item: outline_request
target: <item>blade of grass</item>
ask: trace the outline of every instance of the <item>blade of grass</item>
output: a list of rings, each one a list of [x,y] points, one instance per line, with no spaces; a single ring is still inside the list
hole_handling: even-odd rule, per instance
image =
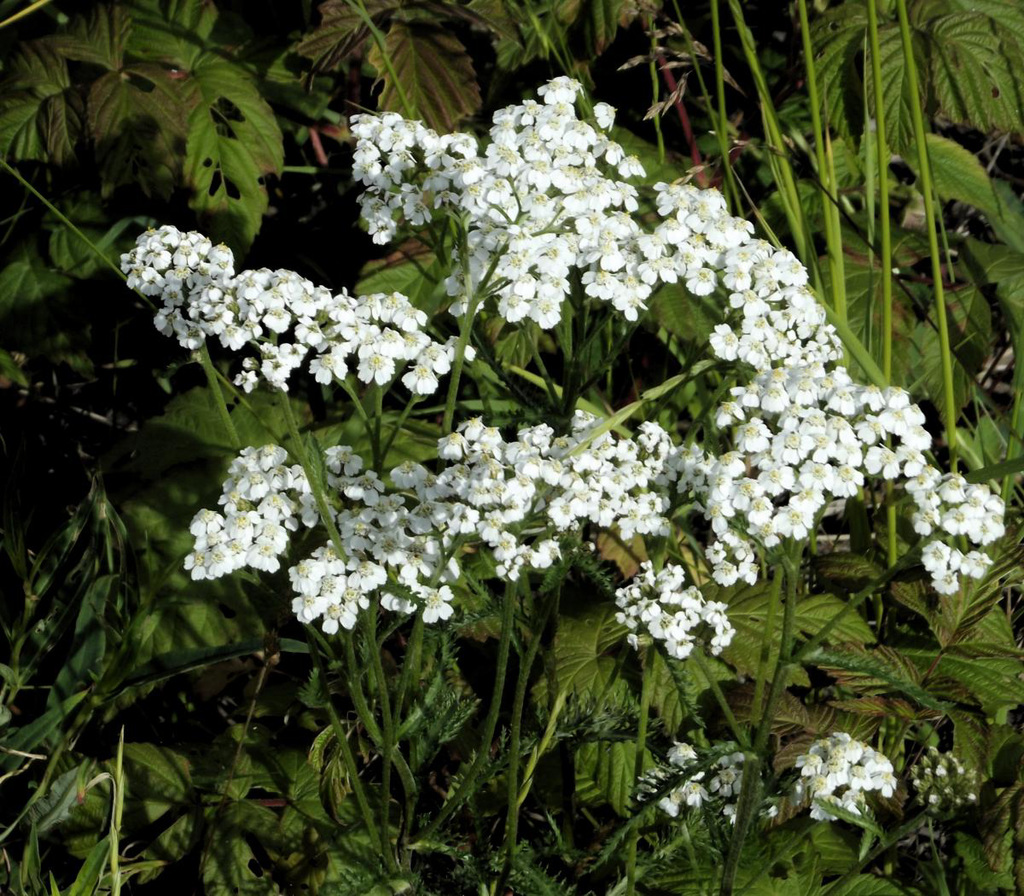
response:
[[[927,147],[925,127],[910,25],[907,10],[906,0],[896,0],[906,74],[911,97],[910,105],[917,149],[919,188],[924,204],[935,301],[935,307],[941,354],[944,408],[944,424],[950,469],[955,473],[957,466],[956,421],[958,416],[953,381],[953,363],[943,285],[942,259],[938,242],[938,228],[933,200],[934,189]]]

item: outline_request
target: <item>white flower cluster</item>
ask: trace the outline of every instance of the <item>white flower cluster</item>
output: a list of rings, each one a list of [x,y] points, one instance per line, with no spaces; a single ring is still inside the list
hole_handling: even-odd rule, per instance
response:
[[[716,805],[726,819],[735,823],[736,805],[742,785],[745,755],[738,751],[726,753],[717,757],[706,771],[693,769],[700,762],[694,746],[677,741],[667,755],[669,769],[657,772],[642,783],[642,788],[646,790],[656,789],[661,780],[665,779],[675,770],[681,770],[684,774],[682,780],[667,794],[659,800],[658,807],[674,819],[684,807],[698,809],[710,802]],[[766,813],[770,818],[777,811],[772,805]]]
[[[658,224],[645,232],[635,218],[636,191],[620,179],[643,171],[601,132],[611,124],[614,110],[599,103],[595,110],[598,129],[577,118],[574,105],[581,85],[560,77],[539,89],[543,102],[528,101],[496,112],[486,150],[467,134],[441,135],[394,114],[355,116],[356,174],[364,184],[363,213],[378,242],[390,240],[401,220],[416,227],[430,221],[436,209],[454,209],[468,224],[470,292],[493,291],[501,317],[513,322],[529,317],[543,327],[555,326],[572,282],[634,320],[658,284],[681,282],[696,296],[721,289],[730,317],[711,336],[712,351],[722,360],[736,362],[746,379],[717,410],[716,423],[732,440],[723,453],[671,452],[662,480],[678,479],[678,490],[698,500],[715,536],[707,551],[716,582],[757,581],[759,552],[787,538],[803,539],[816,529],[828,503],[853,497],[871,478],[903,482],[916,507],[913,522],[918,534],[936,541],[925,556],[936,589],[947,594],[959,589],[961,576],[979,577],[990,561],[981,551],[960,552],[940,540],[962,535],[975,546],[989,545],[1003,534],[1004,503],[987,488],[938,471],[924,459],[931,445],[922,413],[903,389],[859,385],[841,364],[842,344],[808,285],[808,272],[793,253],[752,237],[752,224],[729,215],[722,194],[681,183],[655,184]],[[460,314],[467,291],[462,270],[454,270],[448,286]]]
[[[345,557],[328,543],[288,570],[296,596],[292,608],[302,622],[321,620],[325,632],[354,627],[359,611],[377,598],[385,609],[409,614],[421,608],[427,623],[451,616],[452,584],[460,578],[460,546],[481,542],[493,555],[498,575],[515,581],[524,569],[548,569],[560,557],[559,537],[587,525],[616,526],[629,539],[635,534],[668,534],[667,497],[654,481],[665,460],[668,434],[651,424],[640,440],[620,439],[598,429],[600,420],[578,411],[570,435],[558,437],[546,423],[522,429],[512,442],[477,418],[464,422],[456,432],[439,440],[438,454],[449,463],[436,476],[420,464],[408,461],[390,471],[390,485],[347,445],[325,450],[326,481],[338,505],[332,511]],[[285,466],[286,451],[276,446],[244,450],[231,466],[221,500],[225,512],[199,511],[192,524],[197,545],[185,563],[195,579],[215,578],[245,566],[275,572],[287,544],[287,531],[320,521],[302,468]],[[702,616],[723,638],[732,634],[717,604]]]
[[[941,753],[934,747],[929,747],[913,769],[912,782],[920,798],[934,814],[943,814],[953,812],[965,806],[977,803],[978,776],[976,772],[969,772],[958,759],[949,753]]]
[[[866,806],[866,794],[874,791],[891,798],[897,786],[892,764],[885,756],[843,732],[836,732],[826,738],[815,741],[806,753],[797,757],[796,766],[802,772],[794,790],[794,799],[798,802],[811,801],[811,818],[829,821],[835,820],[837,816],[829,812],[829,806],[835,806],[855,815],[861,815]]]
[[[597,128],[577,117],[575,104],[582,85],[562,76],[538,89],[542,102],[531,100],[499,110],[494,114],[489,143],[484,151],[472,136],[460,133],[440,135],[416,121],[408,121],[395,114],[352,116],[352,131],[358,137],[354,173],[366,187],[361,199],[363,216],[375,241],[383,243],[393,238],[400,220],[416,227],[430,222],[437,209],[452,210],[468,222],[467,255],[459,261],[468,271],[471,293],[490,290],[496,296],[498,313],[509,323],[529,318],[546,330],[557,325],[573,282],[579,282],[586,295],[609,303],[628,319],[634,321],[659,283],[684,281],[693,292],[704,296],[715,288],[714,264],[723,254],[745,242],[753,228],[748,222],[728,216],[720,193],[697,192],[692,214],[672,216],[648,234],[632,214],[638,208],[636,189],[622,179],[645,174],[642,165],[606,135],[614,120],[614,108],[600,102],[593,108]],[[462,314],[466,297],[465,271],[458,267],[448,280],[448,294],[458,297],[452,313]]]
[[[186,558],[184,565],[194,580],[214,579],[245,567],[275,573],[280,567],[280,556],[288,546],[288,533],[297,530],[300,523],[310,528],[319,521],[307,480],[300,466],[286,464],[287,452],[278,446],[269,445],[261,448],[245,448],[232,463],[219,500],[224,512],[202,509],[193,518],[189,529],[195,539],[193,551]]]
[[[615,525],[627,540],[636,534],[667,535],[670,529],[664,514],[668,507],[668,497],[655,481],[663,463],[668,434],[651,423],[644,429],[648,439],[617,439],[608,432],[598,432],[600,420],[582,411],[575,412],[571,434],[556,437],[552,427],[542,424],[520,430],[515,441],[506,442],[496,428],[488,427],[478,418],[462,423],[457,432],[439,441],[439,455],[452,463],[429,486],[417,492],[423,501],[445,500],[447,507],[457,506],[457,534],[481,540],[492,550],[500,576],[516,579],[523,567],[540,568],[550,565],[558,544],[548,538],[533,546],[524,539],[546,533],[553,535],[577,531],[586,523],[605,528]]]
[[[390,384],[400,366],[411,365],[401,382],[416,395],[432,394],[438,387],[438,378],[449,371],[454,354],[454,340],[441,345],[424,332],[428,317],[399,293],[353,297],[344,290],[335,294],[289,270],[247,270],[235,275],[233,254],[225,246],[213,246],[205,236],[166,226],[139,235],[135,248],[121,257],[121,268],[128,276],[128,285],[146,294],[163,298],[155,322],[162,334],[175,336],[183,347],[194,350],[215,336],[225,348],[235,351],[254,345],[259,357],[245,356],[236,384],[251,392],[262,378],[277,389],[287,390],[290,374],[308,361],[308,369],[321,384],[344,380],[351,370],[362,383]],[[469,347],[466,357],[471,360],[474,353]]]
[[[686,572],[680,565],[668,565],[656,574],[650,561],[645,561],[636,577],[627,585],[616,590],[617,620],[629,629],[628,641],[635,649],[639,642],[638,632],[645,633],[656,640],[664,642],[668,654],[677,659],[686,659],[694,649],[696,631],[704,627],[711,633],[707,644],[711,653],[717,655],[732,641],[735,631],[727,617],[725,603],[706,601],[699,589],[686,584]]]

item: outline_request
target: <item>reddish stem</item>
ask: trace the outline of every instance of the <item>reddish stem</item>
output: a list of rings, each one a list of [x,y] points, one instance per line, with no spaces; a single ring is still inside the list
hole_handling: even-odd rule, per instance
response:
[[[698,168],[697,181],[701,187],[707,186],[708,180],[693,132],[689,117],[681,98],[675,100],[674,105],[681,123],[685,137],[689,146],[690,154],[694,166]],[[671,95],[677,89],[678,83],[668,66],[664,56],[659,54],[657,60],[661,74]]]
[[[309,129],[310,140],[317,163],[323,167],[328,166],[328,158],[321,141],[318,126],[311,126]]]

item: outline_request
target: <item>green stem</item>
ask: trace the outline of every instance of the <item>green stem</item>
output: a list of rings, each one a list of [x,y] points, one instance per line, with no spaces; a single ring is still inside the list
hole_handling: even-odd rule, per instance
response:
[[[420,399],[420,396],[414,394],[406,404],[388,438],[381,452],[381,463],[386,465],[387,459],[395,440],[408,418],[413,409]]]
[[[386,843],[385,861],[392,870],[397,870],[397,864],[390,846],[389,822],[391,796],[390,792],[391,774],[397,748],[397,733],[392,712],[386,677],[384,673],[381,658],[381,650],[376,639],[377,623],[377,602],[371,601],[369,609],[364,618],[365,622],[364,633],[370,661],[370,668],[381,710],[383,743],[382,748],[382,789],[380,811],[381,827]]]
[[[937,322],[941,353],[944,406],[944,423],[951,470],[955,473],[957,466],[956,424],[957,416],[953,378],[953,363],[943,286],[942,258],[939,250],[936,215],[933,200],[934,193],[926,137],[912,37],[905,0],[896,0],[908,87],[911,99],[910,103],[917,151],[921,193],[925,208]]]
[[[731,194],[733,214],[738,214],[741,206],[739,192],[736,186],[732,169],[728,143],[728,130],[729,124],[725,93],[723,50],[720,17],[719,0],[712,0],[711,7],[714,52],[715,86],[717,105],[717,119],[715,125],[716,136],[722,156],[727,194]],[[699,69],[699,64],[695,64],[695,69]]]
[[[489,760],[490,747],[497,724],[505,681],[514,626],[516,599],[516,586],[510,582],[506,586],[502,608],[502,615],[494,683],[487,715],[482,728],[480,744],[470,766],[457,790],[449,797],[436,816],[418,836],[416,843],[424,843],[434,836],[444,823],[465,801],[474,792],[476,780]]]
[[[349,693],[355,707],[357,715],[372,739],[379,748],[383,742],[383,735],[370,708],[363,690],[361,676],[362,670],[357,660],[354,645],[354,633],[346,632],[343,638],[345,646]]]
[[[471,338],[473,319],[476,308],[472,298],[468,293],[465,297],[466,309],[465,313],[460,320],[460,328],[451,371],[442,424],[442,434],[447,435],[452,431],[459,384],[464,364],[466,349]]]
[[[361,815],[374,849],[380,853],[385,854],[385,845],[380,832],[377,827],[359,775],[355,757],[348,742],[347,735],[335,710],[328,686],[326,669],[315,638],[308,637],[309,648],[325,691],[327,711],[343,762],[348,773],[350,785]]]
[[[694,659],[708,683],[709,687],[721,710],[732,735],[741,746],[745,748],[749,747],[750,741],[744,729],[740,726],[717,681],[713,676],[706,660],[700,650],[694,650],[689,657]]]
[[[514,865],[517,844],[519,815],[518,784],[523,716],[530,673],[541,643],[543,631],[554,602],[550,600],[542,613],[521,663],[516,685],[511,716],[508,770],[506,774],[507,803],[505,837],[506,854],[503,868],[495,892],[504,892],[503,888]]]
[[[751,721],[763,722],[763,716],[758,715],[761,709],[765,682],[767,675],[776,618],[784,575],[784,568],[781,564],[776,567],[770,592],[768,610],[765,623],[766,636],[762,642],[751,712]]]
[[[229,412],[218,378],[217,373],[210,356],[207,344],[204,342],[198,351],[199,357],[219,416],[233,448],[237,451],[241,446],[241,442]]]
[[[832,173],[834,167],[826,156],[828,136],[821,119],[821,103],[818,91],[813,48],[811,43],[809,19],[806,0],[798,0],[798,7],[808,95],[812,121],[814,148],[822,194],[823,217],[828,254],[831,286],[836,312],[844,322],[847,317],[844,270],[835,183]]]
[[[641,692],[638,727],[636,741],[636,754],[633,772],[634,782],[638,782],[644,771],[648,721],[653,689],[653,657],[649,656],[646,650],[639,655],[642,667]],[[630,831],[626,861],[626,896],[636,896],[636,865],[640,827],[636,826]]]
[[[784,211],[800,257],[812,274],[814,284],[820,294],[820,273],[814,248],[804,221],[802,206],[787,149],[773,101],[758,55],[758,47],[746,22],[740,0],[727,0],[736,26],[745,58],[753,76],[759,97],[769,149],[768,160],[778,185]]]
[[[918,828],[927,816],[927,812],[922,812],[879,841],[878,845],[860,860],[824,892],[823,896],[841,896],[860,874],[862,869],[874,861],[888,849],[900,840]]]
[[[407,119],[416,119],[416,109],[410,101],[409,97],[394,67],[386,45],[386,39],[369,14],[362,0],[348,0],[348,4],[358,15],[369,30],[390,78],[390,84],[396,91]]]
[[[94,244],[72,221],[4,159],[0,156],[0,167],[14,178],[66,226],[108,266],[123,281],[127,281],[127,276],[114,261]],[[135,290],[136,294],[153,309],[155,306],[149,297]]]
[[[289,438],[293,446],[293,451],[304,471],[319,513],[339,558],[343,560],[347,558],[343,543],[317,471],[313,466],[308,455],[287,392],[282,392],[280,402],[287,425]]]
[[[787,585],[780,650],[765,710],[757,727],[752,749],[746,754],[742,784],[736,812],[736,820],[725,863],[720,891],[721,896],[730,896],[733,892],[743,846],[760,802],[761,776],[760,772],[762,757],[768,744],[777,707],[785,688],[793,661],[793,645],[802,547],[798,544],[790,547],[783,560]]]

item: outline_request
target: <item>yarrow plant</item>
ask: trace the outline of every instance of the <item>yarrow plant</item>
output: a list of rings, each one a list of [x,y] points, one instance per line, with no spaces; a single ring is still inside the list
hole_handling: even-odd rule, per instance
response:
[[[819,738],[796,759],[797,783],[787,792],[769,766],[780,740],[775,718],[793,671],[854,615],[863,644],[875,636],[849,603],[828,620],[797,618],[812,581],[805,566],[809,547],[854,503],[872,495],[909,504],[906,531],[939,598],[965,594],[993,565],[989,550],[1005,533],[1003,501],[988,488],[935,465],[924,412],[904,389],[860,383],[844,362],[844,348],[796,255],[755,237],[752,223],[731,215],[722,194],[681,181],[643,186],[644,167],[613,139],[615,110],[600,102],[580,118],[581,85],[558,77],[531,99],[496,112],[486,141],[465,133],[443,134],[393,113],[353,115],[354,165],[364,223],[377,245],[408,235],[431,247],[450,303],[432,318],[400,293],[355,296],[321,287],[289,270],[237,270],[233,254],[199,234],[164,226],[141,235],[121,261],[130,286],[159,301],[156,327],[189,350],[206,352],[211,341],[240,358],[233,385],[247,394],[264,384],[282,394],[316,388],[326,402],[341,397],[369,438],[325,445],[325,427],[301,433],[288,394],[278,395],[289,430],[287,443],[242,448],[230,464],[217,508],[197,511],[185,566],[194,580],[213,580],[245,568],[291,586],[291,612],[310,629],[310,650],[344,671],[353,711],[381,757],[379,809],[363,794],[359,764],[337,715],[330,719],[364,823],[395,873],[473,798],[495,737],[512,644],[520,655],[502,775],[508,806],[497,893],[515,873],[518,818],[543,752],[573,739],[558,727],[563,708],[581,697],[574,677],[589,661],[567,656],[559,601],[575,575],[594,581],[614,642],[599,628],[596,668],[613,642],[627,644],[604,687],[626,687],[619,665],[633,663],[641,684],[639,721],[629,787],[672,819],[709,806],[730,824],[722,876],[730,888],[751,827],[780,824],[779,805],[807,807],[813,820],[832,821],[869,812],[868,794],[897,794],[897,768],[882,753],[821,719],[807,725]],[[428,761],[412,745],[425,711],[411,706],[424,668],[424,637],[443,645],[498,607],[498,670],[475,752],[424,825],[417,811],[430,801],[415,779]],[[722,310],[700,362],[617,412],[606,411],[596,385],[622,358],[594,347],[625,345],[660,288],[676,298],[718,296]],[[664,766],[647,771],[649,708],[668,714],[657,670],[665,667],[702,747],[675,740]],[[520,779],[528,685],[542,650],[548,714]],[[743,644],[730,600],[768,582],[761,645]],[[418,400],[438,391],[448,377],[444,408],[425,409],[417,422],[431,433],[409,457],[393,449]],[[708,690],[718,704],[731,736],[711,744],[686,687]],[[504,367],[493,341],[499,331],[516,333],[532,351],[536,373]],[[711,370],[700,414],[689,415],[687,400],[632,424],[658,400],[671,401]],[[590,551],[600,538],[617,542],[624,580],[614,584]],[[523,375],[544,386],[547,404],[531,409],[511,383]],[[728,695],[718,683],[751,647],[756,655]],[[391,843],[391,800],[402,806],[401,837]],[[630,844],[628,891],[635,892],[636,830]],[[541,355],[554,352],[564,382],[556,384]],[[465,363],[474,360],[475,398],[466,399]],[[950,773],[934,763],[918,790]],[[382,658],[399,668],[389,685]]]

